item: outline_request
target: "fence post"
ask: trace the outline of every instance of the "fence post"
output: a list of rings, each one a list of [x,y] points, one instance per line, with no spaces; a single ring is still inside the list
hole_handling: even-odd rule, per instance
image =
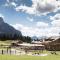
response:
[[[3,48],[2,50],[2,56],[3,54]]]
[[[7,55],[8,53],[8,46],[7,48]]]

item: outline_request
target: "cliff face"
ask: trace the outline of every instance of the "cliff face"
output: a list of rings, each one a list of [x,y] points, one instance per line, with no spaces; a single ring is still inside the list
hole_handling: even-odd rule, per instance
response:
[[[4,34],[2,33],[7,34],[12,34],[12,35],[16,34],[19,35],[17,34],[22,35],[20,31],[17,30],[8,24],[4,22],[4,21],[2,17],[0,17],[0,34]]]

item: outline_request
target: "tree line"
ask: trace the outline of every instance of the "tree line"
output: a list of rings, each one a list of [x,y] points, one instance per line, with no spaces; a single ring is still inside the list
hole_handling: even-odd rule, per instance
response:
[[[0,34],[0,39],[1,41],[12,40],[21,40],[21,41],[30,43],[32,41],[31,37],[27,36],[23,36],[16,33],[14,34],[9,33],[11,34],[7,33],[8,34],[2,33],[4,34]]]

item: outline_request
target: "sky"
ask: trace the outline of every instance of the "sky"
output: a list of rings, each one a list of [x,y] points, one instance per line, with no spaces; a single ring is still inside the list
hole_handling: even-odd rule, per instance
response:
[[[20,31],[21,31],[22,35],[27,36],[35,36],[39,37],[44,36],[50,37],[51,36],[59,36],[60,34],[59,35],[60,31],[60,0],[0,0],[0,17],[3,17],[4,21],[12,26],[16,29]]]

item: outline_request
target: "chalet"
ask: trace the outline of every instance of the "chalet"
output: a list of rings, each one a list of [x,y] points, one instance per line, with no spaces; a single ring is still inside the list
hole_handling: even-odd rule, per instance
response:
[[[46,41],[41,44],[45,45],[45,49],[48,50],[53,50],[51,51],[55,50],[53,51],[58,50],[60,51],[60,38],[56,38],[58,39],[54,39],[50,41]]]
[[[53,41],[49,43],[49,50],[59,50],[60,52],[60,38],[59,38],[55,40],[53,40]]]
[[[44,48],[45,50],[44,45],[39,44],[35,44],[25,43],[21,43],[23,44],[18,44],[21,48],[26,49],[27,48],[29,50],[44,50]]]

